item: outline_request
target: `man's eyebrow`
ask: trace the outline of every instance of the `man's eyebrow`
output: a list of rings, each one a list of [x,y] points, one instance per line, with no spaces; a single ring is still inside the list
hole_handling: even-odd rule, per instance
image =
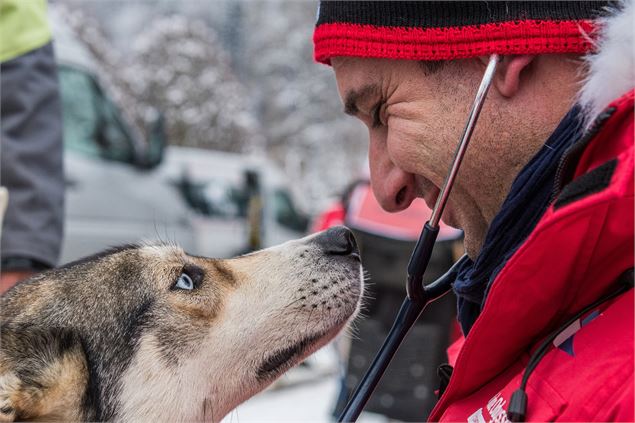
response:
[[[359,111],[359,107],[358,104],[362,103],[372,96],[376,96],[380,92],[378,85],[374,84],[364,85],[361,89],[355,90],[351,90],[346,94],[344,104],[344,112],[349,115],[356,116]]]

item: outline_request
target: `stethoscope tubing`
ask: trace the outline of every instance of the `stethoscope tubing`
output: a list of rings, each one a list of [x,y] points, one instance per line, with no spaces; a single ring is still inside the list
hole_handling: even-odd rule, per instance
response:
[[[490,58],[474,100],[460,141],[458,145],[448,174],[440,191],[429,221],[425,224],[409,261],[407,283],[406,287],[407,295],[396,317],[390,332],[360,383],[340,416],[337,422],[352,422],[356,421],[386,370],[399,347],[427,305],[449,292],[457,276],[458,270],[468,258],[464,255],[443,276],[427,286],[423,286],[423,276],[428,265],[439,231],[439,223],[458,173],[485,99],[494,77],[499,58],[498,54],[492,54]]]
[[[488,64],[485,71],[475,97],[460,141],[455,153],[451,166],[438,197],[429,222],[432,227],[437,227],[441,218],[465,154],[470,141],[485,100],[488,91],[492,84],[497,66],[500,59],[497,54],[492,54],[489,59]]]
[[[400,309],[388,335],[356,390],[340,416],[337,422],[352,422],[356,421],[397,351],[407,334],[421,314],[426,305],[448,293],[452,283],[456,278],[459,269],[468,256],[464,256],[455,263],[448,272],[427,287],[435,296],[426,301],[414,301],[406,297]]]

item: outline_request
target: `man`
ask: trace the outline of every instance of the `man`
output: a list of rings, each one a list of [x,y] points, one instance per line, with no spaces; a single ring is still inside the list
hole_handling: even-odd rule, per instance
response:
[[[47,20],[46,0],[0,0],[0,51],[1,119],[0,184],[9,190],[9,201],[2,229],[0,275],[0,294],[21,280],[28,277],[34,273],[55,266],[60,252],[63,228],[64,185],[62,161],[63,154],[61,109],[56,68],[51,41],[51,34]]]
[[[458,316],[465,338],[457,357],[450,358],[454,371],[429,419],[478,422],[491,420],[634,421],[633,350],[633,221],[633,3],[561,2],[322,2],[314,35],[316,61],[332,65],[346,111],[368,126],[371,179],[375,195],[385,210],[398,211],[407,208],[415,197],[422,197],[432,208],[447,173],[470,106],[491,53],[502,57],[443,217],[444,222],[464,230],[466,251],[471,260],[462,269],[453,287],[458,298]]]

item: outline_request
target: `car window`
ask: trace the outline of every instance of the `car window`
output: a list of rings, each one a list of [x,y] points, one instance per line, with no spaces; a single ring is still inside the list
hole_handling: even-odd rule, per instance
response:
[[[202,215],[213,217],[228,218],[246,218],[247,212],[247,199],[245,194],[240,190],[226,181],[220,180],[209,180],[204,182],[196,181],[192,181],[188,176],[183,176],[177,184],[180,192],[190,207]]]
[[[209,204],[209,215],[228,217],[236,217],[245,218],[247,214],[246,198],[242,191],[226,183],[219,181],[210,181],[204,185],[203,188],[204,195]]]
[[[302,214],[298,212],[288,192],[284,190],[275,190],[273,196],[274,211],[277,222],[291,230],[302,232],[306,231],[308,224],[308,218]]]
[[[59,71],[60,90],[62,99],[65,148],[88,155],[101,157],[106,159],[133,163],[134,157],[133,143],[128,130],[124,124],[115,105],[102,91],[91,75],[78,69],[60,66]]]

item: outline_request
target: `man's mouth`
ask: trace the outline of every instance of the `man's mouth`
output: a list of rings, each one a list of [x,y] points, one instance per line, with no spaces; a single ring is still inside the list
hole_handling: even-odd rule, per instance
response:
[[[423,195],[423,199],[430,210],[433,210],[436,204],[436,202],[441,191],[433,185],[432,188],[425,191]],[[455,228],[460,229],[458,224],[453,217],[451,209],[447,204],[441,217],[442,222],[450,226]]]
[[[423,199],[430,210],[433,210],[436,204],[438,197],[440,193],[440,189],[430,182],[430,181],[426,179],[419,181],[418,187],[419,197],[423,198]],[[444,223],[456,228],[459,228],[457,223],[453,217],[450,209],[446,205],[446,207],[441,218]]]
[[[418,197],[423,199],[430,210],[434,209],[440,190],[428,179],[421,176],[416,178],[417,190]]]
[[[435,186],[430,183],[428,187],[427,185],[424,190],[421,190],[422,194],[423,192],[422,197],[429,209],[433,209],[436,203],[440,190]]]

